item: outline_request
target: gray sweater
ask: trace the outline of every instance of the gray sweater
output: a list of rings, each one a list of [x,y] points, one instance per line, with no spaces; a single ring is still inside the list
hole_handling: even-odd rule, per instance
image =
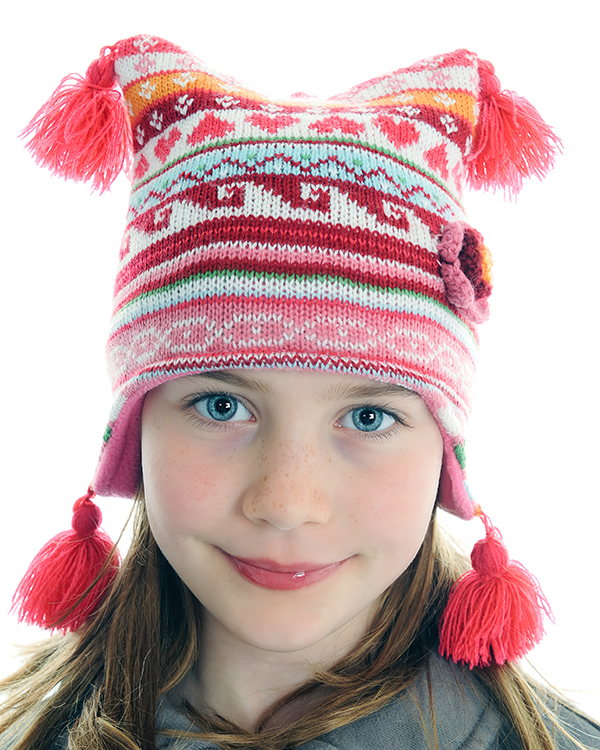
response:
[[[432,655],[429,661],[437,747],[441,750],[522,750],[521,744],[510,726],[497,711],[487,691],[467,668],[457,666],[436,655]],[[424,669],[409,688],[390,704],[375,713],[325,734],[301,746],[303,750],[429,750],[436,747],[427,676]],[[178,740],[161,735],[160,729],[193,730],[193,723],[164,696],[159,703],[156,721],[157,733],[157,750],[218,750],[218,745],[200,740]],[[561,706],[559,713],[560,724],[585,747],[600,750],[600,726]],[[555,737],[557,750],[575,750],[576,746],[557,731]],[[67,731],[54,744],[51,750],[66,750],[68,746]],[[11,743],[5,735],[0,740],[0,750],[10,750]]]
[[[442,750],[521,750],[522,746],[515,734],[493,706],[488,693],[468,669],[459,667],[437,655],[430,657],[430,670],[438,747]],[[424,669],[409,690],[381,710],[357,721],[334,730],[301,746],[303,750],[428,750],[435,747],[428,681]],[[586,747],[600,750],[600,727],[563,707],[559,712],[562,726]],[[162,699],[157,716],[157,730],[163,728],[188,730],[193,729],[191,722],[167,700]],[[158,734],[156,750],[217,750],[217,745],[203,741],[175,740]],[[575,745],[557,732],[556,743],[559,750],[574,750]]]

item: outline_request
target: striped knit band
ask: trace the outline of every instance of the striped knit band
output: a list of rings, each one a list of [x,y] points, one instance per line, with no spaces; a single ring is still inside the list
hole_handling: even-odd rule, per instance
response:
[[[108,357],[115,398],[93,487],[98,494],[134,495],[140,482],[140,417],[144,394],[167,379],[222,368],[298,368],[359,375],[405,386],[422,396],[439,424],[446,445],[440,499],[441,505],[467,519],[474,513],[464,480],[464,434],[471,401],[477,343],[476,324],[486,318],[490,262],[480,235],[466,225],[461,202],[479,111],[481,61],[469,51],[456,51],[367,82],[331,99],[271,100],[218,73],[184,51],[156,36],[126,39],[109,50],[130,116],[135,154],[131,200],[118,271]]]

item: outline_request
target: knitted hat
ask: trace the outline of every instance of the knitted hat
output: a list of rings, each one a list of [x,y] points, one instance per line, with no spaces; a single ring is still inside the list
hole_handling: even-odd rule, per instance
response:
[[[445,480],[440,504],[464,517],[472,517],[474,507],[463,482],[463,439],[472,393],[477,323],[485,318],[490,287],[488,256],[479,235],[465,225],[460,199],[472,145],[480,82],[477,56],[461,50],[369,82],[329,100],[272,100],[248,89],[159,38],[138,37],[117,44],[101,63],[113,67],[131,117],[135,156],[132,193],[116,284],[107,360],[116,397],[93,487],[99,494],[134,495],[140,485],[140,414],[145,393],[167,379],[208,370],[255,367],[316,369],[362,375],[405,386],[425,398],[446,439]]]
[[[472,397],[478,324],[487,319],[491,260],[480,233],[467,224],[461,201],[465,185],[518,192],[524,177],[545,174],[552,165],[558,140],[528,101],[502,90],[491,65],[465,49],[441,55],[363,83],[326,101],[298,94],[286,101],[265,97],[159,37],[137,36],[104,49],[83,78],[67,78],[29,125],[30,147],[38,161],[64,176],[92,181],[95,188],[105,190],[133,156],[131,199],[115,288],[113,315],[107,354],[115,397],[93,486],[97,494],[134,496],[141,482],[140,419],[145,393],[168,379],[224,368],[292,368],[354,374],[404,386],[420,394],[439,425],[445,447],[438,504],[465,519],[476,513],[464,476],[464,435]]]

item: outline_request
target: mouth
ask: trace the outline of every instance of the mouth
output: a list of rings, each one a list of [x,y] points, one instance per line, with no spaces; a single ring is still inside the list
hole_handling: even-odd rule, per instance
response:
[[[221,550],[237,572],[246,580],[259,587],[275,590],[293,590],[308,587],[330,576],[346,562],[349,558],[329,564],[322,565],[303,563],[282,565],[269,560],[259,559],[249,560],[233,556]]]

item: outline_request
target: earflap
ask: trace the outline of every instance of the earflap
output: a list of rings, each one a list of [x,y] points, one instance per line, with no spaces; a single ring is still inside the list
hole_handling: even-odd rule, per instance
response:
[[[470,520],[474,517],[475,505],[471,497],[466,479],[464,449],[464,444],[453,445],[452,441],[445,429],[440,428],[444,447],[444,451],[438,493],[438,506],[464,520]]]

